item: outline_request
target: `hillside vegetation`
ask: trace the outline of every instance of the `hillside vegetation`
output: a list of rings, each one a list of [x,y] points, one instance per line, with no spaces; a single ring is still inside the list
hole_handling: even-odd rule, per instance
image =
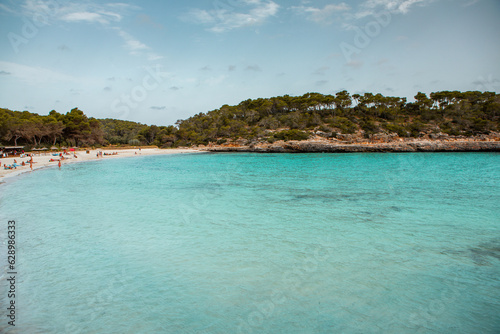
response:
[[[447,91],[432,93],[428,96],[419,92],[415,97],[415,102],[407,103],[406,98],[392,97],[369,93],[351,95],[345,90],[332,95],[325,95],[317,93],[308,93],[301,96],[285,96],[244,100],[236,106],[224,105],[216,110],[198,114],[169,126],[146,125],[122,120],[88,118],[78,107],[63,115],[53,110],[46,117],[26,111],[20,112],[0,108],[0,139],[3,144],[25,144],[30,146],[69,145],[73,146],[92,145],[156,145],[160,147],[173,147],[224,143],[228,141],[271,142],[278,140],[304,140],[316,135],[333,139],[348,140],[354,138],[372,139],[386,136],[408,138],[432,137],[437,134],[466,137],[484,135],[500,131],[500,95],[492,92],[471,91],[467,92]]]
[[[246,100],[235,106],[226,105],[205,114],[201,113],[178,123],[177,139],[185,145],[194,144],[206,144],[210,142],[223,142],[228,139],[265,140],[269,141],[280,140],[303,140],[315,133],[325,137],[343,139],[358,136],[370,138],[377,134],[390,134],[402,137],[412,137],[416,138],[431,134],[444,133],[453,136],[472,136],[500,130],[500,96],[494,93],[448,91],[433,93],[428,97],[422,93],[416,94],[414,103],[407,103],[406,98],[388,97],[378,94],[351,95],[344,90],[334,95],[325,95],[317,93],[308,93],[302,96],[294,97],[288,95],[264,99]]]

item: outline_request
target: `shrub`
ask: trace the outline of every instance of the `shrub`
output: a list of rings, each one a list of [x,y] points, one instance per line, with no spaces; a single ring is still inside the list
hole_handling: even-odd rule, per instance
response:
[[[405,127],[399,124],[386,123],[384,126],[388,131],[397,133],[399,137],[406,137],[409,135]]]
[[[408,124],[406,128],[410,132],[412,137],[418,137],[420,134],[420,132],[424,131],[426,127],[424,124],[418,121],[414,121],[413,123]]]
[[[294,129],[290,130],[285,130],[278,132],[274,133],[272,137],[277,140],[282,140],[286,141],[293,140],[305,140],[309,138],[310,136],[309,134],[303,131],[302,131]]]
[[[217,141],[217,145],[221,145],[227,142],[227,139],[218,139]]]
[[[376,125],[374,121],[370,120],[367,120],[361,123],[361,127],[367,134],[371,133],[375,133],[379,130],[377,125]]]
[[[336,116],[338,117],[333,117],[328,119],[330,126],[340,129],[341,133],[345,133],[350,134],[356,132],[357,128],[356,123],[355,125],[352,121],[345,117],[340,117]]]

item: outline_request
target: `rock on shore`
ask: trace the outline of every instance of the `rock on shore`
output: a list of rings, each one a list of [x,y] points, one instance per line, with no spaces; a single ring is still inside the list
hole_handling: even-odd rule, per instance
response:
[[[209,146],[200,149],[212,152],[252,152],[275,153],[316,153],[314,152],[337,153],[368,152],[500,152],[500,141],[425,141],[403,142],[377,143],[348,143],[309,140],[305,141],[281,141],[273,143],[261,143],[254,145]]]

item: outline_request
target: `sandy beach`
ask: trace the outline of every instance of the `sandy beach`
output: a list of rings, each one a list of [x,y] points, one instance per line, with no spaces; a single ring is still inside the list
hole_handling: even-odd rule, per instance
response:
[[[198,153],[203,152],[196,149],[167,149],[148,148],[144,149],[114,149],[91,150],[87,153],[84,151],[68,152],[61,161],[61,168],[70,163],[77,163],[89,161],[102,160],[128,157],[152,155],[177,154],[184,153]],[[23,173],[31,172],[30,165],[30,156],[18,157],[0,158],[0,183],[7,178],[16,176]],[[58,167],[60,157],[52,155],[52,153],[35,153],[33,157],[33,170],[48,167]],[[4,165],[13,165],[16,159],[18,167],[14,169],[4,169]],[[102,156],[97,154],[102,151]],[[25,162],[25,166],[22,166],[22,162]]]

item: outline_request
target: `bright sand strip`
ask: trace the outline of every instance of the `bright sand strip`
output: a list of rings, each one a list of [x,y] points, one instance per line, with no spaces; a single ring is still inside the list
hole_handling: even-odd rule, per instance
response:
[[[61,161],[61,169],[68,163],[74,163],[99,160],[104,160],[116,158],[140,156],[153,155],[178,154],[181,153],[200,153],[201,151],[194,149],[126,149],[122,150],[118,149],[103,149],[101,150],[90,150],[88,155],[85,151],[76,151],[75,153],[77,157],[76,159],[71,151],[69,155],[62,155],[66,158]],[[18,157],[0,158],[0,183],[7,178],[31,171],[29,162],[30,157],[26,156],[22,158]],[[59,160],[60,156],[54,156],[50,153],[35,153],[33,160],[33,170],[46,167],[57,167],[59,162],[60,161],[49,162],[50,159]],[[4,164],[11,165],[14,163],[14,158],[17,162],[19,166],[15,169],[4,169]],[[116,151],[119,154],[113,155],[104,155],[104,153],[111,154]],[[97,152],[102,152],[102,157],[97,157]],[[27,164],[24,166],[20,166],[23,161]]]

